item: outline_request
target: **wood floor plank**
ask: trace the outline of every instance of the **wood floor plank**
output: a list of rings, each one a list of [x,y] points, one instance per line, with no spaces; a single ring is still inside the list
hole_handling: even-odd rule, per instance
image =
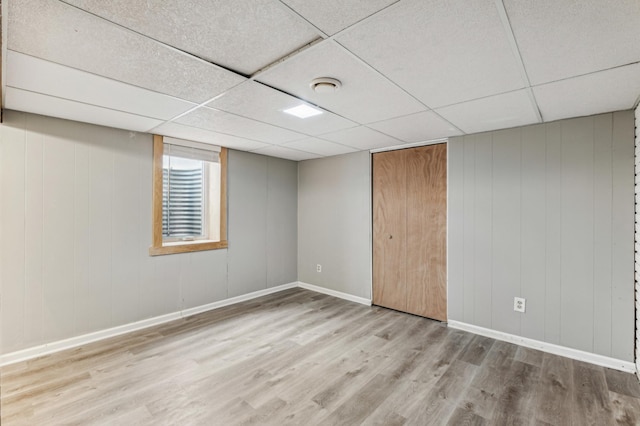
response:
[[[431,425],[439,425],[445,423],[456,409],[465,388],[473,379],[478,367],[463,361],[454,360],[435,384],[435,389],[423,393],[423,395],[406,415],[410,424]]]
[[[625,373],[607,368],[604,369],[607,386],[609,391],[635,398],[640,398],[640,389],[637,385],[636,377]]]
[[[461,354],[459,359],[466,362],[476,365],[481,365],[495,340],[493,339],[478,335],[473,338],[465,348]]]
[[[544,353],[538,350],[533,349],[524,347],[518,347],[515,358],[515,360],[523,362],[539,367],[542,365]]]
[[[0,368],[0,421],[2,425],[98,425],[115,424],[138,425],[303,425],[443,425],[522,424],[549,425],[640,425],[640,383],[631,375],[447,328],[441,323],[379,307],[368,307],[299,288],[290,290],[50,355]]]
[[[334,410],[322,423],[347,426],[362,423],[379,404],[383,401],[394,391],[397,381],[383,375],[377,375],[355,392],[352,397]]]
[[[441,372],[445,370],[447,364],[441,362],[440,356],[447,353],[452,346],[448,347],[442,344],[447,341],[444,337],[448,330],[440,325],[426,327],[420,332],[412,328],[407,329],[409,346],[405,346],[393,344],[386,346],[382,352],[392,360],[384,368],[383,373],[398,382],[396,391],[383,401],[371,414],[363,424],[378,424],[386,419],[396,421],[407,418],[400,413],[407,413],[421,401],[415,396],[424,394],[424,390],[430,388],[415,378],[424,373],[422,368],[433,363],[438,363]],[[435,373],[432,378],[434,382],[439,376]],[[407,395],[413,395],[413,398],[407,398]],[[432,325],[437,324],[429,321]]]
[[[635,426],[640,425],[640,399],[613,392],[609,392],[609,397],[611,404],[613,417],[615,424],[623,426]]]
[[[417,375],[413,376],[417,380],[427,385],[435,384],[447,371],[454,360],[456,360],[460,353],[473,337],[473,336],[467,333],[463,333],[452,330],[447,330],[447,333],[444,335],[440,345],[438,345],[438,350],[428,362],[419,370]]]
[[[573,365],[573,399],[574,401],[572,415],[574,423],[585,425],[600,425],[609,424],[612,419],[612,408],[604,372],[602,369],[594,369],[577,361],[572,361]]]
[[[466,410],[474,413],[483,418],[491,418],[500,396],[509,378],[504,372],[509,371],[514,360],[515,355],[518,347],[512,344],[498,341],[494,343],[477,372],[473,380],[465,391],[463,397],[459,406]]]
[[[370,416],[361,424],[367,426],[401,426],[407,424],[407,419],[394,412],[388,412],[381,416],[375,415]]]
[[[504,390],[499,397],[492,418],[497,422],[501,424],[525,424],[535,417],[535,397],[539,380],[539,368],[533,365],[514,360],[511,367],[508,372],[508,378],[505,385]]]
[[[573,374],[573,365],[571,360],[566,358],[550,355],[544,355],[543,360],[539,383],[539,391],[536,397],[536,419],[541,422],[560,425],[565,424],[572,424],[572,410],[566,409],[572,404]]]
[[[463,408],[457,408],[447,422],[447,426],[483,426],[487,424],[487,420],[471,411]]]

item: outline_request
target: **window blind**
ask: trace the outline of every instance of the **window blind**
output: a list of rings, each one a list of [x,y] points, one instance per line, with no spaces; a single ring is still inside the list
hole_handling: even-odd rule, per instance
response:
[[[212,145],[172,138],[164,137],[163,185],[163,238],[184,238],[191,237],[196,238],[205,236],[206,170],[206,162],[219,162],[220,147]]]
[[[204,201],[204,172],[201,161],[200,166],[186,169],[163,168],[163,237],[197,237],[203,235]]]
[[[219,156],[221,148],[219,146],[173,138],[165,137],[164,140],[164,154],[169,156],[211,162],[219,162]]]

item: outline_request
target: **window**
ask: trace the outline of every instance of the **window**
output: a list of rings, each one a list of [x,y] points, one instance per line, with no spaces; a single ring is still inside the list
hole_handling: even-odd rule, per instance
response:
[[[187,141],[154,135],[153,196],[153,244],[149,251],[151,256],[223,248],[227,247],[226,232],[226,149],[202,143]]]

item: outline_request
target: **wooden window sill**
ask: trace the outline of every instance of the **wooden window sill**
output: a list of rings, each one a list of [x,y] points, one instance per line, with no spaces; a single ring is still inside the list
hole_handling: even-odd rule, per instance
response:
[[[192,252],[210,250],[222,249],[228,247],[228,241],[225,240],[221,241],[197,241],[165,243],[164,245],[157,247],[149,247],[149,255],[153,256]]]

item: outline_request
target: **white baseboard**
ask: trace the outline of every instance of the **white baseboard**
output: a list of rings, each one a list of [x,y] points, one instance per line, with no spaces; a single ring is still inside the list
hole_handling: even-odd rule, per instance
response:
[[[298,287],[298,282],[293,282],[291,283],[285,284],[234,297],[215,302],[209,304],[187,309],[182,311],[182,317],[186,317],[223,307],[246,301],[285,290]]]
[[[449,327],[500,340],[526,347],[597,365],[630,373],[635,373],[636,369],[634,363],[579,350],[523,337],[457,321],[449,320],[448,325]]]
[[[302,282],[294,282],[215,302],[208,304],[143,320],[58,341],[45,344],[18,351],[0,355],[0,366],[7,365],[64,350],[80,346],[93,342],[139,330],[242,302],[285,290],[298,287],[361,304],[371,307],[371,300],[345,293]],[[464,323],[450,320],[448,323],[450,327],[535,349],[627,372],[637,373],[635,363],[620,360],[544,342],[518,336]]]
[[[33,347],[22,350],[0,355],[0,366],[3,366],[76,347],[97,341],[109,338],[187,317],[200,313],[231,305],[288,289],[298,287],[298,282],[286,284],[219,301],[208,304],[139,321],[70,338]]]
[[[335,297],[369,306],[371,306],[372,303],[370,299],[368,299],[334,290],[329,289],[306,283],[302,282],[298,282],[298,287],[310,290],[316,292],[326,294]]]
[[[180,312],[175,312],[143,320],[90,333],[32,347],[22,350],[0,355],[0,366],[3,366],[57,352],[101,340],[154,326],[160,324],[176,320],[181,318]]]

